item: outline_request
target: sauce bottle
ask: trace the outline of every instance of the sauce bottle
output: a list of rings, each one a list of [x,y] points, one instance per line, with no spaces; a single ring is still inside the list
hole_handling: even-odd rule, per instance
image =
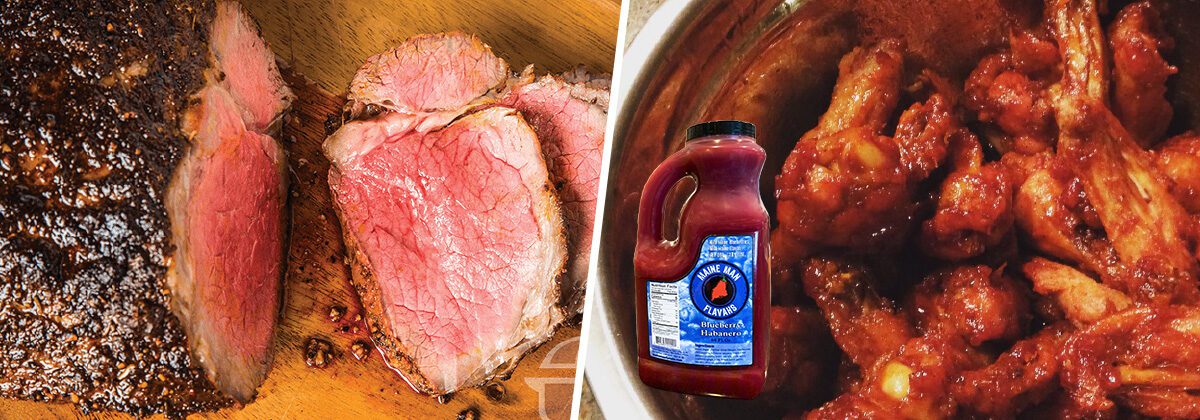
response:
[[[639,376],[647,386],[684,393],[750,399],[761,391],[766,375],[770,321],[769,217],[760,196],[759,181],[766,154],[756,142],[754,125],[739,121],[714,121],[690,126],[684,147],[666,159],[649,177],[640,200],[637,244],[634,258]],[[676,183],[690,175],[696,182],[696,189],[679,212],[679,237],[673,241],[663,237],[664,199]]]

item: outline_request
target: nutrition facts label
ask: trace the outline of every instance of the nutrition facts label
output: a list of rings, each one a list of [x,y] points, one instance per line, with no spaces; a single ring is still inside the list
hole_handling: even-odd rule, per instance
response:
[[[670,282],[646,280],[647,306],[649,329],[649,353],[652,358],[679,363],[702,366],[747,366],[753,363],[753,308],[754,273],[757,255],[757,234],[743,235],[716,235],[707,237],[701,246],[695,266],[685,277]]]
[[[679,322],[678,287],[673,283],[650,282],[648,285],[649,319],[651,326],[651,339],[654,345],[678,349],[678,342],[680,335]]]

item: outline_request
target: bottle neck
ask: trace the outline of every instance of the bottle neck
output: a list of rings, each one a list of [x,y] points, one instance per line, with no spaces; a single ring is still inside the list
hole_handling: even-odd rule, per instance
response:
[[[743,135],[726,135],[712,135],[694,138],[686,141],[686,145],[712,145],[724,143],[744,143],[757,144],[755,138]]]

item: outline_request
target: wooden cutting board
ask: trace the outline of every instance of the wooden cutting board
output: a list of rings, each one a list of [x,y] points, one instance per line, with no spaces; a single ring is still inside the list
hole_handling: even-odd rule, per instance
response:
[[[367,57],[394,45],[414,34],[457,30],[476,34],[516,70],[535,63],[540,73],[565,71],[581,63],[599,72],[611,72],[614,57],[620,6],[620,0],[564,0],[542,1],[501,0],[446,1],[434,0],[407,1],[403,0],[364,1],[342,0],[258,0],[243,2],[262,27],[266,39],[271,42],[274,51],[297,70],[330,92],[343,92],[351,77]]]
[[[573,0],[537,2],[491,0],[471,2],[397,1],[259,0],[246,6],[263,28],[264,35],[287,66],[284,74],[298,97],[283,130],[291,173],[291,231],[284,311],[274,343],[276,360],[257,400],[247,406],[194,416],[221,418],[408,418],[455,419],[468,412],[483,418],[568,418],[580,332],[577,324],[564,327],[548,342],[523,360],[511,377],[487,387],[461,391],[445,402],[416,393],[371,350],[363,361],[354,358],[352,347],[356,341],[370,342],[355,320],[357,298],[350,286],[339,229],[326,182],[328,163],[319,151],[326,134],[326,121],[341,110],[341,95],[354,72],[367,57],[418,33],[458,30],[476,34],[516,69],[535,63],[539,73],[564,71],[581,63],[596,71],[611,72],[619,17],[618,0]],[[73,418],[81,415],[73,406],[0,399],[0,419]],[[334,356],[323,370],[306,366],[305,343],[312,337],[330,342]],[[338,322],[330,321],[330,310],[335,306],[349,309]],[[99,418],[125,418],[121,414],[99,413]]]

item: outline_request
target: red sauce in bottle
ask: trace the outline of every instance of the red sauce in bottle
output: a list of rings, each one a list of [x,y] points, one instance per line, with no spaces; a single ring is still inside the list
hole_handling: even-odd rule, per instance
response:
[[[760,196],[759,181],[766,153],[754,140],[754,125],[738,121],[714,121],[690,127],[684,147],[666,159],[651,175],[641,195],[637,244],[634,257],[639,361],[639,374],[645,385],[683,393],[749,399],[760,393],[766,376],[770,322],[769,218]],[[663,237],[663,206],[667,194],[677,182],[688,176],[695,178],[697,188],[679,212],[679,239],[669,240]]]

